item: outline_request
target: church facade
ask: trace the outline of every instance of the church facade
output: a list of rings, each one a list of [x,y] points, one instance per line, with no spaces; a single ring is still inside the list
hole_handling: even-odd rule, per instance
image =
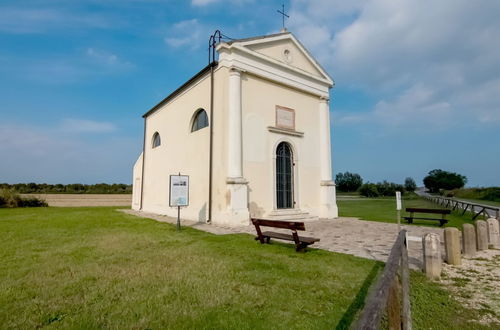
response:
[[[169,176],[180,173],[189,176],[189,206],[182,209],[182,219],[232,226],[247,225],[251,217],[259,218],[308,221],[320,218],[332,219],[338,216],[335,187],[332,177],[332,167],[330,139],[329,89],[333,87],[333,80],[291,33],[285,32],[279,34],[217,43],[216,49],[220,59],[210,64],[144,115],[144,148],[133,169],[133,209],[177,217],[177,209],[169,207]]]

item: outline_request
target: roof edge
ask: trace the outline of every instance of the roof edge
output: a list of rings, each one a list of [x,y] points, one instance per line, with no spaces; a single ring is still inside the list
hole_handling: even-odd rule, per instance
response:
[[[145,118],[152,114],[162,106],[167,103],[176,96],[178,95],[197,80],[205,74],[210,71],[211,68],[214,67],[214,70],[218,65],[218,61],[213,61],[197,73],[187,81],[162,100],[143,115],[141,117]]]
[[[228,42],[222,42],[217,45],[217,50],[224,47],[230,48],[240,43],[242,47],[246,47],[248,43],[249,44],[253,44],[259,42],[264,42],[275,41],[270,39],[279,38],[276,40],[281,40],[287,37],[301,50],[311,63],[330,83],[330,88],[335,85],[335,81],[325,68],[321,65],[311,53],[293,33],[288,31],[269,35],[259,36],[241,39],[235,39]]]
[[[251,37],[247,38],[233,39],[227,42],[224,42],[229,45],[230,45],[237,42],[244,42],[256,40],[263,39],[271,38],[283,35],[291,34],[292,33],[288,31],[286,32],[281,32],[268,35],[264,35]]]

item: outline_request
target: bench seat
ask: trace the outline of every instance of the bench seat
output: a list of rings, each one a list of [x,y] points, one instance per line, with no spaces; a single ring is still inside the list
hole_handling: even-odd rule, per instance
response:
[[[320,241],[320,239],[311,237],[299,236],[297,231],[305,231],[305,225],[303,222],[291,221],[282,221],[262,219],[256,219],[252,218],[251,220],[255,227],[256,228],[257,236],[254,240],[259,240],[261,244],[269,243],[271,238],[290,241],[294,242],[296,247],[296,251],[300,251],[304,250],[307,246],[316,242]],[[261,226],[285,229],[291,230],[291,234],[284,233],[280,232],[266,231],[262,232],[260,228]]]
[[[443,221],[448,222],[448,220],[447,219],[435,218],[418,217],[404,217],[405,220],[419,219],[422,220],[428,220]]]
[[[289,234],[275,232],[269,231],[266,231],[262,232],[262,236],[269,238],[281,239],[283,240],[294,241],[294,239],[293,235]],[[299,236],[299,241],[303,243],[310,244],[320,241],[321,240],[317,238],[309,237]],[[258,240],[258,237],[256,237],[256,240]]]
[[[407,222],[411,224],[411,222],[412,224],[414,219],[421,220],[439,221],[440,222],[440,226],[442,226],[447,223],[448,223],[448,220],[446,219],[431,218],[417,217],[404,217],[404,218]]]
[[[410,216],[404,217],[404,218],[407,222],[411,224],[411,222],[412,224],[414,219],[422,220],[439,221],[441,227],[449,221],[445,218],[449,213],[450,215],[451,211],[447,209],[435,209],[413,208],[406,208],[406,212],[410,212]],[[415,217],[414,214],[415,213],[439,214],[443,217],[440,218],[422,217]]]

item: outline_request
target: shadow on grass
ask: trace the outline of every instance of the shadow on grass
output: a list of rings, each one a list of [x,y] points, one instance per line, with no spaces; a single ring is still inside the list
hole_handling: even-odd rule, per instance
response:
[[[381,262],[376,262],[368,275],[365,279],[362,285],[353,301],[350,305],[337,325],[335,329],[338,330],[345,329],[349,329],[356,316],[360,312],[364,305],[365,300],[370,287],[385,264]]]

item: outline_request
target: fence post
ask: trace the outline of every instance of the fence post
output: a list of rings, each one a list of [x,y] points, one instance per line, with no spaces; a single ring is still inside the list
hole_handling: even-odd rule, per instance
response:
[[[499,222],[497,219],[493,218],[489,218],[487,221],[488,237],[489,247],[494,248],[500,248],[500,233]]]
[[[486,221],[482,220],[478,220],[477,219],[476,224],[477,245],[478,250],[487,250],[488,248],[488,232],[487,225]]]
[[[423,267],[426,274],[427,278],[432,279],[439,279],[441,274],[442,266],[441,252],[440,239],[440,235],[433,233],[429,233],[424,235],[422,239],[423,257]]]
[[[459,236],[459,229],[452,227],[447,227],[444,231],[445,246],[446,258],[447,263],[451,265],[461,265],[461,252]]]
[[[477,250],[476,233],[474,226],[471,224],[464,224],[463,227],[463,232],[462,236],[463,244],[463,252],[465,256],[470,257],[474,257],[476,253]]]

